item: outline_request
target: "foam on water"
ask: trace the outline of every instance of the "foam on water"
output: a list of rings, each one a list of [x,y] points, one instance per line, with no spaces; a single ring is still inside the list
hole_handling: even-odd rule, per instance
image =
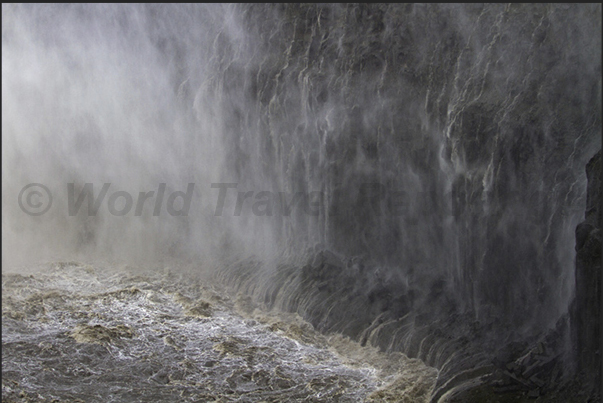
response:
[[[30,275],[3,274],[2,304],[3,308],[3,401],[35,400],[40,401],[130,402],[197,401],[279,402],[292,401],[316,402],[337,400],[341,402],[382,401],[427,401],[438,371],[400,354],[389,356],[337,335],[326,336],[317,332],[297,315],[266,312],[242,302],[243,298],[232,298],[212,284],[191,275],[174,275],[168,270],[125,270],[121,267],[62,262],[48,265]]]

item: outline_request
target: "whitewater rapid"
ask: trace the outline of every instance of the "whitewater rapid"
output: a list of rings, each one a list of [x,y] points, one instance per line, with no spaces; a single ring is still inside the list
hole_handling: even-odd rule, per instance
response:
[[[120,402],[214,401],[227,402],[298,402],[428,401],[438,371],[400,353],[387,355],[338,335],[321,335],[297,315],[265,311],[243,296],[230,295],[223,289],[197,275],[172,268],[144,269],[112,264],[86,264],[75,262],[56,262],[2,274],[3,346],[2,389],[3,401]]]

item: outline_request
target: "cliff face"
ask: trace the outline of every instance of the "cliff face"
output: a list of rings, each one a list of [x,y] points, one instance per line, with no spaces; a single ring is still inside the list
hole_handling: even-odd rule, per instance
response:
[[[299,260],[259,275],[259,262],[224,270],[221,278],[255,295],[268,306],[298,312],[322,331],[338,331],[387,351],[403,351],[441,369],[434,400],[487,374],[499,389],[544,393],[560,383],[568,334],[567,311],[574,292],[574,228],[580,220],[586,195],[583,169],[594,148],[600,145],[600,58],[593,37],[575,26],[601,33],[600,9],[543,5],[413,5],[360,5],[328,6],[291,5],[277,9],[254,6],[244,11],[252,32],[271,31],[279,35],[260,34],[260,47],[272,56],[245,67],[232,63],[240,77],[225,91],[252,97],[257,112],[229,114],[239,124],[225,134],[236,147],[231,167],[248,186],[268,183],[279,188],[323,191],[327,196],[318,217],[297,216],[274,222],[273,230],[283,248]],[[257,122],[263,134],[256,137],[261,147],[246,146],[239,134],[247,121]],[[248,95],[240,92],[242,82],[251,83]]]
[[[367,284],[377,284],[383,280],[407,285],[399,291],[416,305],[435,306],[427,296],[433,286],[447,296],[435,310],[469,312],[480,322],[498,321],[527,333],[551,327],[567,309],[573,290],[573,237],[570,229],[576,225],[585,198],[582,171],[590,147],[597,146],[600,121],[597,113],[600,64],[589,29],[600,32],[599,10],[578,7],[560,8],[551,5],[415,6],[373,5],[319,6],[293,5],[279,7],[255,6],[243,9],[247,31],[258,35],[250,43],[254,51],[250,63],[227,53],[222,59],[222,110],[231,124],[224,134],[231,157],[227,172],[236,172],[240,183],[249,187],[270,186],[281,189],[324,192],[325,200],[317,217],[299,215],[273,223],[272,230],[282,247],[299,256],[317,244],[348,257],[356,256],[370,265]],[[241,99],[255,106],[250,111]],[[259,130],[248,129],[251,121]]]
[[[578,369],[581,377],[584,377],[589,388],[600,393],[601,383],[601,278],[602,245],[601,228],[602,211],[601,206],[601,150],[589,162],[586,167],[586,172],[588,180],[585,220],[576,227],[576,295],[572,311],[573,342],[576,348]]]
[[[498,321],[528,333],[550,328],[567,309],[573,292],[573,233],[585,199],[583,172],[589,148],[598,147],[600,68],[594,33],[600,33],[599,9],[545,5],[446,6],[442,5],[289,5],[276,7],[256,5],[240,8],[247,33],[248,60],[224,45],[214,80],[221,84],[206,87],[228,124],[221,139],[228,154],[225,172],[234,173],[241,187],[324,193],[318,215],[294,214],[288,218],[274,218],[269,228],[280,249],[303,260],[316,244],[343,255],[364,260],[370,268],[369,285],[383,280],[406,285],[399,293],[421,296],[414,304],[434,305],[426,296],[432,286],[448,296],[441,311],[469,312],[480,322]]]

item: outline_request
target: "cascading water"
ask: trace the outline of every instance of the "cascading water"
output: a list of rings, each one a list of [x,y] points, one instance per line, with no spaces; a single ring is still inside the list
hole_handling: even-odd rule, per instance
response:
[[[583,167],[601,146],[601,5],[452,5],[438,4],[374,5],[255,5],[3,5],[2,73],[3,209],[3,273],[41,259],[124,261],[153,267],[177,264],[212,268],[203,272],[264,308],[296,313],[323,333],[335,332],[390,353],[404,353],[440,370],[430,396],[434,401],[507,363],[546,335],[563,345],[569,305],[574,297],[574,230],[584,215],[587,185]],[[53,207],[40,216],[25,215],[17,202],[24,185],[42,183],[52,191]],[[97,196],[106,182],[112,185],[95,215],[87,201],[72,215],[67,184],[72,182],[76,196],[91,183]],[[187,184],[195,184],[188,215],[168,214],[169,194],[187,189]],[[111,209],[111,195],[120,190],[133,195],[154,191],[146,205]],[[549,380],[517,380],[528,391],[552,389],[557,376],[548,368]],[[160,193],[165,183],[165,204],[154,204]]]

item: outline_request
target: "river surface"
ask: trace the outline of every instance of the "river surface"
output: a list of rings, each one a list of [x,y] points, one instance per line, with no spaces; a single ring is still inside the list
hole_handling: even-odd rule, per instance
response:
[[[55,262],[2,274],[2,401],[11,402],[301,402],[427,401],[437,377],[437,371],[399,353],[386,355],[337,335],[321,335],[297,315],[269,312],[252,305],[247,297],[232,295],[198,275],[172,268],[145,269],[113,264],[86,264],[75,262]]]

